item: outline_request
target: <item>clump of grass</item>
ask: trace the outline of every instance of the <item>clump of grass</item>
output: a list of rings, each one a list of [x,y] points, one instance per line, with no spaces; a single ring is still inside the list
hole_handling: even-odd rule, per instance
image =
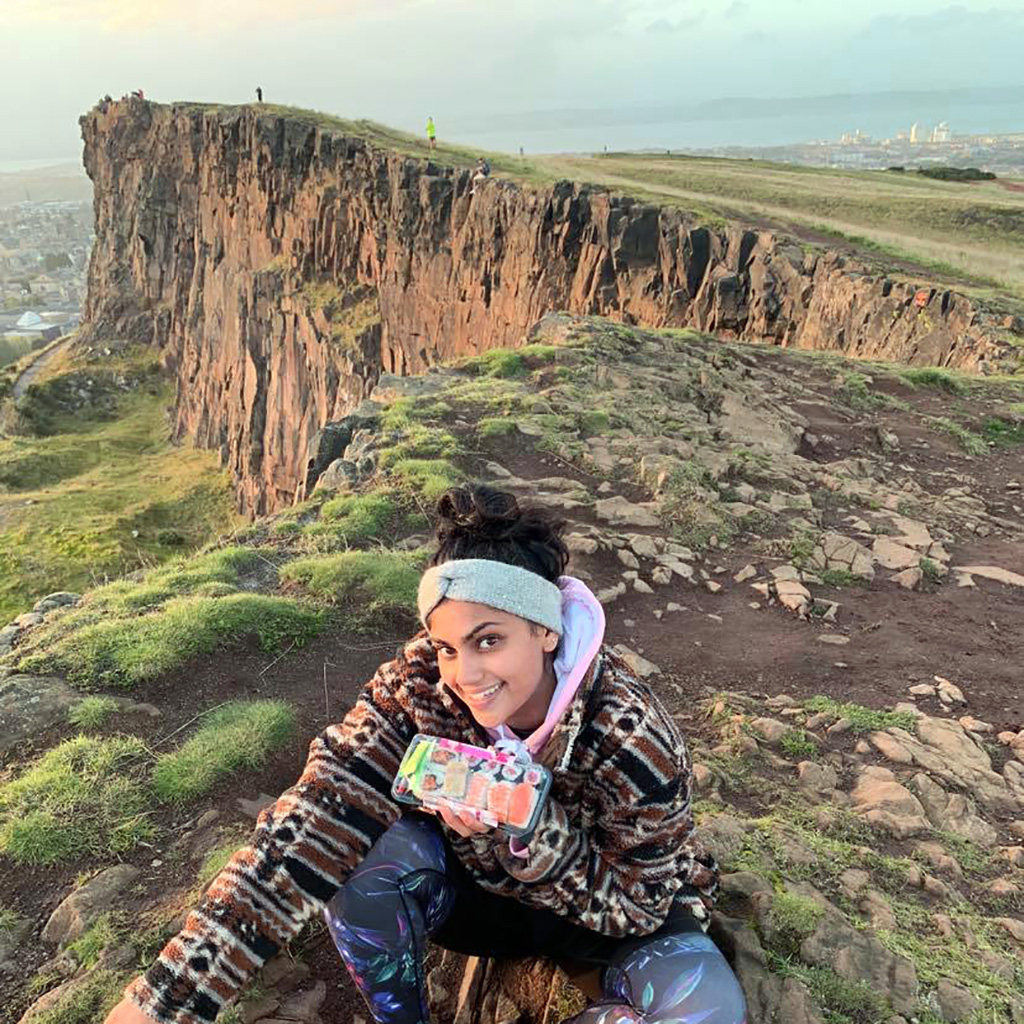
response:
[[[798,568],[804,568],[810,560],[817,545],[817,540],[814,535],[806,531],[799,531],[790,539],[789,548],[789,554],[791,563]]]
[[[852,371],[846,371],[841,374],[838,385],[835,390],[836,397],[850,408],[864,411],[877,409],[887,405],[887,397],[874,391],[870,388],[871,380],[863,374]]]
[[[937,838],[947,850],[957,861],[966,873],[982,875],[988,872],[994,863],[991,855],[968,838],[957,833],[941,830],[935,832]]]
[[[922,573],[923,577],[931,583],[937,583],[941,581],[942,575],[938,563],[928,558],[921,558],[919,562],[919,567]]]
[[[809,989],[816,1004],[825,1011],[827,1024],[876,1024],[887,1017],[885,1000],[865,981],[851,981],[841,977],[829,968],[808,966],[791,957],[784,957],[769,951],[769,965],[772,972],[784,978],[791,977],[803,983]]]
[[[819,749],[817,745],[804,730],[793,729],[782,736],[779,742],[780,748],[787,756],[810,758],[817,754]]]
[[[774,893],[769,917],[771,941],[771,948],[784,957],[798,955],[801,942],[809,935],[813,933],[824,914],[824,909],[821,905],[806,897],[787,891]]]
[[[117,940],[118,936],[111,913],[105,913],[95,920],[83,934],[76,940],[68,945],[68,949],[82,967],[90,968],[95,965],[103,951]]]
[[[959,444],[963,451],[972,456],[982,456],[988,454],[989,448],[983,437],[947,417],[933,417],[930,421],[933,427],[952,436]]]
[[[147,817],[150,802],[143,775],[150,759],[146,746],[135,737],[94,738],[82,735],[54,747],[18,778],[0,786],[0,851],[21,864],[52,864],[87,855],[127,852],[154,833]]]
[[[986,441],[990,441],[1001,447],[1006,447],[1024,444],[1024,419],[1013,422],[998,416],[994,416],[986,419],[982,427],[983,435]]]
[[[477,423],[477,432],[480,436],[485,438],[505,436],[516,431],[515,421],[507,417],[485,417]]]
[[[10,908],[0,905],[0,936],[12,931],[19,921],[19,917],[17,913]]]
[[[675,538],[691,547],[700,548],[707,546],[712,536],[717,536],[721,543],[726,543],[736,532],[736,525],[714,511],[715,492],[712,481],[705,467],[692,460],[679,462],[670,472],[664,484],[660,510],[662,516],[671,527]]]
[[[858,734],[896,727],[909,731],[914,731],[916,717],[910,712],[890,712],[871,709],[855,703],[840,702],[830,697],[818,695],[805,702],[804,707],[806,711],[832,714],[836,719],[845,718],[851,723],[851,731]]]
[[[450,462],[445,459],[406,458],[394,463],[390,468],[391,477],[401,486],[431,504],[437,501],[445,492],[463,482],[464,476],[461,471]]]
[[[553,360],[557,355],[557,347],[539,344],[533,344],[517,349],[491,349],[477,356],[466,359],[459,364],[461,368],[478,376],[494,378],[513,378],[526,376],[532,367]]]
[[[343,495],[327,501],[321,509],[321,521],[328,524],[350,544],[356,544],[380,537],[399,514],[399,507],[394,498],[386,494],[371,493],[363,495]]]
[[[420,573],[424,557],[423,552],[380,551],[347,551],[328,556],[297,559],[286,566],[282,574],[284,578],[301,582],[310,594],[325,601],[336,602],[359,597],[362,614],[391,610],[410,610],[414,608]]]
[[[128,979],[127,975],[108,970],[95,970],[86,976],[85,980],[63,996],[54,1004],[33,1017],[33,1024],[94,1024],[98,1021],[103,1021],[111,1009],[119,1002]]]
[[[235,701],[208,714],[195,734],[177,750],[159,757],[153,775],[153,787],[158,798],[164,802],[180,804],[208,792],[224,777],[240,769],[255,769],[261,767],[272,753],[286,743],[294,732],[295,716],[290,707],[281,701]]]
[[[899,370],[898,374],[900,378],[912,387],[926,387],[942,390],[953,395],[963,395],[969,389],[962,378],[950,371],[939,367],[907,367]]]
[[[106,696],[92,695],[85,698],[76,704],[69,710],[68,717],[69,723],[83,729],[95,729],[102,725],[119,707],[117,700]]]
[[[192,596],[172,599],[158,609],[136,617],[98,621],[54,639],[52,645],[37,650],[19,662],[22,669],[29,672],[59,671],[73,684],[86,688],[101,686],[130,687],[166,673],[193,658],[249,637],[255,638],[262,650],[273,651],[287,643],[300,644],[317,634],[323,623],[322,614],[289,598],[247,593],[214,598]]]
[[[844,569],[825,569],[821,570],[815,570],[815,574],[821,579],[823,584],[837,588],[859,585],[865,582],[864,578]]]

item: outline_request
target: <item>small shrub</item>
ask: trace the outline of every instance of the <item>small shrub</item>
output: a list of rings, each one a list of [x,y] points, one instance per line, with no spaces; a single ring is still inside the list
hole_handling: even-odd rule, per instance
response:
[[[50,750],[18,778],[0,786],[0,851],[21,864],[52,864],[82,856],[127,852],[154,833],[147,817],[150,803],[142,777],[150,756],[143,742],[133,737],[95,738],[81,735]]]
[[[982,429],[984,438],[1001,447],[1006,447],[1024,444],[1024,418],[1013,423],[996,415],[985,420]]]
[[[842,978],[828,967],[810,967],[795,960],[769,953],[769,962],[772,972],[785,977],[793,977],[807,986],[817,1004],[825,1010],[827,1024],[877,1024],[889,1016],[884,999],[865,981],[852,981]]]
[[[115,699],[104,696],[89,696],[80,701],[69,710],[68,719],[71,724],[84,729],[95,729],[102,725],[119,707],[118,703]]]
[[[336,602],[359,596],[363,614],[387,610],[413,610],[424,556],[422,552],[376,551],[349,551],[327,556],[298,559],[288,564],[282,574],[285,578],[301,582],[311,594],[323,600]]]
[[[798,568],[804,568],[809,562],[817,545],[817,539],[813,534],[806,531],[799,531],[790,539],[789,550],[789,555],[791,563]]]
[[[942,575],[939,565],[933,560],[926,558],[922,558],[919,562],[919,566],[923,576],[927,580],[931,583],[937,583],[941,581]]]
[[[835,392],[837,398],[850,408],[864,411],[877,409],[886,405],[887,401],[885,396],[871,390],[871,380],[862,373],[848,371],[841,374],[839,383]]]
[[[12,931],[19,920],[18,914],[10,908],[0,905],[0,936]]]
[[[910,712],[892,712],[875,710],[853,703],[843,703],[826,696],[819,695],[812,698],[804,704],[805,710],[817,713],[823,712],[833,715],[836,719],[844,718],[851,722],[851,731],[858,734],[895,727],[913,732],[916,722],[916,716]]]
[[[153,775],[154,790],[160,800],[171,803],[183,803],[209,791],[224,777],[240,769],[252,770],[263,766],[270,754],[285,744],[294,732],[295,716],[290,707],[281,701],[235,701],[208,714],[195,734],[177,750],[159,757]]]

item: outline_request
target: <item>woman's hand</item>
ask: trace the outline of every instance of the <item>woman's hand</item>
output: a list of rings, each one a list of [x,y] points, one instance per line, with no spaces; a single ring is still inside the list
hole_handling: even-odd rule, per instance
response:
[[[103,1024],[157,1024],[154,1019],[137,1007],[135,1003],[125,998],[110,1011]]]
[[[423,810],[438,814],[451,829],[463,837],[469,837],[474,835],[492,831],[495,826],[480,820],[470,811],[457,811],[444,804],[438,804],[434,806],[424,806]]]

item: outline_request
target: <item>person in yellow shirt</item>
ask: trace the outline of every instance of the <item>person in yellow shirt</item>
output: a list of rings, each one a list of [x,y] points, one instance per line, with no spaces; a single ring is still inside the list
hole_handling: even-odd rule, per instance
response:
[[[432,150],[436,148],[436,129],[432,117],[428,116],[426,127],[426,132],[429,142],[430,147]]]

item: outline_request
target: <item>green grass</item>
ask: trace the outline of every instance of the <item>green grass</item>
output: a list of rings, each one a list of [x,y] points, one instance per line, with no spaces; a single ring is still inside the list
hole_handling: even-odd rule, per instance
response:
[[[921,558],[919,562],[919,567],[924,578],[931,583],[939,583],[943,577],[938,563],[928,558]]]
[[[32,351],[33,339],[0,335],[0,368],[16,362]]]
[[[390,475],[393,480],[409,493],[412,497],[428,504],[433,504],[446,492],[464,481],[464,474],[453,464],[446,459],[432,458],[404,458],[390,466]]]
[[[908,367],[899,370],[898,374],[901,379],[912,386],[932,388],[942,390],[952,395],[962,396],[968,392],[968,384],[963,376],[942,368],[934,367]]]
[[[85,698],[76,704],[69,710],[68,717],[69,723],[82,729],[91,730],[102,726],[112,714],[116,712],[119,706],[116,700],[107,696],[92,695]]]
[[[32,1018],[32,1024],[99,1024],[120,1000],[125,986],[129,980],[128,976],[109,970],[95,970],[86,976],[86,980],[64,995],[52,1006]]]
[[[519,378],[527,376],[531,369],[557,358],[558,347],[547,345],[534,344],[515,349],[491,349],[479,355],[465,359],[458,363],[459,367],[475,375],[488,378]]]
[[[947,417],[932,417],[929,421],[934,428],[952,436],[966,453],[973,456],[983,456],[989,453],[989,447],[984,438],[976,433]]]
[[[118,931],[114,924],[113,917],[110,913],[104,913],[92,923],[84,933],[76,940],[68,945],[68,950],[82,967],[91,968],[95,965],[103,951],[119,939]]]
[[[874,410],[885,407],[888,403],[887,396],[871,389],[871,380],[862,373],[854,371],[843,371],[840,376],[838,384],[835,389],[836,398],[844,404],[853,409],[864,411]]]
[[[344,495],[327,501],[321,508],[321,522],[327,523],[352,545],[379,538],[399,513],[398,502],[392,496],[371,493],[364,495]]]
[[[813,758],[819,751],[819,745],[803,730],[793,729],[782,736],[779,743],[780,747],[784,754],[790,757]]]
[[[770,921],[772,938],[771,948],[782,956],[797,956],[801,942],[814,931],[824,914],[824,908],[819,904],[805,897],[786,891],[779,891],[774,894],[770,912]]]
[[[148,818],[150,803],[145,777],[149,755],[144,743],[133,737],[94,738],[81,735],[50,750],[17,778],[0,786],[0,852],[20,864],[46,865],[88,856],[127,853],[155,831]]]
[[[18,914],[10,908],[0,905],[0,936],[12,931],[20,919]]]
[[[838,588],[860,585],[866,582],[864,578],[844,569],[824,569],[822,570],[815,570],[815,574],[821,579],[823,584],[831,587]]]
[[[1009,447],[1024,444],[1024,417],[1015,421],[1010,421],[998,416],[993,416],[986,419],[982,427],[982,435],[984,440],[993,442],[998,447]]]
[[[681,461],[670,471],[663,488],[659,513],[671,529],[675,539],[692,548],[701,549],[707,546],[712,536],[717,536],[721,544],[727,543],[737,531],[736,524],[718,511],[713,500],[707,496],[715,493],[714,484],[706,468],[696,461]]]
[[[112,686],[127,688],[163,675],[196,657],[252,637],[264,651],[273,651],[290,644],[301,644],[318,633],[323,623],[322,613],[288,598],[240,592],[217,598],[195,596],[172,598],[156,610],[134,617],[101,620],[54,638],[50,645],[38,648],[20,660],[20,669],[30,672],[58,671],[73,684],[85,688]]]
[[[171,384],[159,381],[117,398],[114,412],[84,408],[74,418],[61,415],[47,423],[55,431],[45,436],[0,436],[0,621],[28,608],[37,597],[58,589],[81,591],[105,576],[115,576],[180,555],[231,529],[238,522],[227,472],[220,467],[217,453],[169,442],[165,409],[174,401]]]
[[[478,421],[477,428],[478,435],[484,438],[503,437],[516,432],[516,424],[513,419],[506,417],[485,417]]]
[[[915,730],[916,718],[911,712],[890,712],[874,710],[854,703],[838,701],[830,697],[818,695],[805,702],[804,709],[810,712],[831,714],[835,719],[846,718],[851,724],[851,731],[857,734],[897,727],[911,732]]]
[[[327,281],[306,282],[301,292],[310,309],[322,313],[327,322],[330,341],[344,350],[356,352],[361,341],[370,329],[381,322],[379,300],[374,289],[357,286],[339,288],[335,283]]]
[[[349,551],[326,556],[297,559],[286,566],[282,573],[283,578],[301,583],[308,593],[321,600],[333,603],[354,600],[359,601],[359,615],[363,617],[385,610],[413,611],[424,557],[423,552],[377,551]]]
[[[176,804],[184,803],[211,790],[221,779],[240,769],[254,770],[263,766],[271,754],[288,742],[295,730],[295,714],[288,705],[279,701],[235,701],[206,715],[198,729],[178,750],[159,756],[153,774],[153,789],[161,801]]]
[[[886,1004],[883,998],[875,992],[867,982],[846,980],[827,967],[812,967],[800,962],[794,957],[787,957],[769,952],[768,961],[771,971],[779,976],[794,978],[808,987],[815,1002],[823,1011],[826,1024],[877,1024],[887,1018]]]

